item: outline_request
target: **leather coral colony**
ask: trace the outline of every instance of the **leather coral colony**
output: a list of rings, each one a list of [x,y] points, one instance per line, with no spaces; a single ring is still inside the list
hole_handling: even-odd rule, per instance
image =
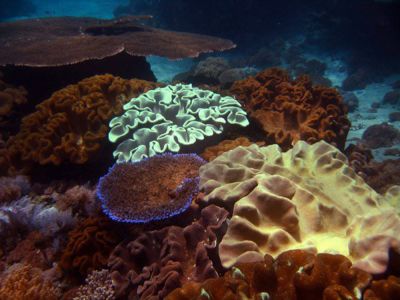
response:
[[[365,183],[347,164],[346,157],[334,147],[322,141],[312,145],[299,141],[291,150],[284,152],[276,145],[261,147],[254,144],[248,147],[239,147],[223,154],[200,168],[200,188],[205,192],[204,201],[209,202],[216,202],[228,207],[233,207],[233,215],[219,248],[219,253],[223,266],[229,268],[237,263],[261,261],[266,253],[275,257],[285,251],[295,249],[307,249],[316,253],[339,253],[348,257],[356,267],[373,274],[384,273],[388,264],[390,247],[397,251],[400,246],[398,233],[400,229],[400,220],[397,210],[389,204],[394,194],[380,195]]]

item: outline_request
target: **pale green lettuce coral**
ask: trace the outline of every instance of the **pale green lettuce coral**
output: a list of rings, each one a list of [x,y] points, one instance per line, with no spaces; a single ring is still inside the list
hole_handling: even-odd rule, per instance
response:
[[[228,96],[222,96],[211,91],[199,89],[190,85],[177,84],[151,90],[131,100],[124,107],[124,114],[111,120],[110,124],[109,141],[114,142],[122,141],[113,153],[118,162],[136,161],[165,152],[179,152],[182,146],[191,145],[204,138],[215,134],[219,134],[224,130],[223,125],[227,123],[245,127],[249,124],[245,112],[238,101]]]

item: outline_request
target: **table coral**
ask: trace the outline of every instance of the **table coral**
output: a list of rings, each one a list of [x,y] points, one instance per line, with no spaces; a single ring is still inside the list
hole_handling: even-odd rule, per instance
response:
[[[356,267],[374,274],[385,272],[388,261],[388,250],[392,248],[399,252],[400,244],[398,233],[400,229],[400,219],[396,210],[389,204],[390,196],[384,196],[377,193],[370,187],[348,166],[346,158],[339,150],[323,141],[311,145],[299,140],[291,150],[284,152],[276,145],[265,147],[259,147],[255,144],[248,147],[238,147],[221,155],[200,168],[200,189],[205,192],[204,201],[214,201],[233,208],[233,214],[227,231],[219,247],[219,253],[223,266],[230,267],[238,262],[261,261],[265,253],[276,256],[284,251],[292,249],[308,249],[315,252],[339,253],[349,257]]]
[[[79,274],[84,277],[93,270],[106,266],[109,254],[120,241],[121,239],[120,235],[113,225],[111,221],[105,218],[99,217],[101,218],[89,218],[84,221],[69,233],[68,242],[63,252],[59,265],[66,273],[74,274]]]
[[[346,115],[346,108],[341,96],[336,89],[319,86],[313,86],[308,76],[299,76],[296,80],[292,80],[286,71],[276,68],[271,68],[263,71],[254,76],[234,83],[230,90],[232,94],[242,101],[250,116],[257,121],[267,135],[267,139],[272,143],[277,143],[286,150],[299,140],[303,140],[312,143],[323,140],[336,145],[339,149],[344,149],[347,134],[350,128],[350,122]]]
[[[170,226],[158,230],[150,231],[140,234],[136,239],[122,243],[116,247],[110,256],[109,265],[113,282],[115,286],[115,292],[118,299],[164,299],[167,294],[187,281],[201,282],[209,278],[218,277],[213,261],[209,258],[216,249],[218,244],[217,236],[222,235],[226,227],[226,219],[229,213],[224,209],[213,204],[204,208],[199,219],[194,221],[186,227]]]
[[[322,254],[315,255],[303,250],[295,250],[282,253],[275,261],[267,254],[262,262],[240,264],[234,267],[225,274],[223,278],[209,279],[201,283],[189,282],[179,289],[175,290],[167,296],[165,300],[215,299],[237,300],[242,299],[264,299],[287,300],[305,299],[309,300],[332,299],[360,299],[363,292],[371,281],[371,275],[365,272],[352,267],[350,261],[345,257],[340,255]]]
[[[178,84],[152,90],[143,94],[124,105],[125,114],[110,121],[109,141],[113,142],[122,141],[113,153],[118,162],[135,161],[168,151],[179,152],[182,146],[193,145],[198,141],[222,132],[226,123],[242,126],[247,126],[249,123],[246,117],[246,113],[241,107],[240,103],[233,98],[228,96],[224,97],[218,94],[187,85]]]
[[[104,147],[104,143],[108,130],[107,124],[112,117],[121,113],[123,104],[127,102],[130,98],[157,86],[157,84],[141,80],[127,80],[107,74],[87,78],[74,85],[70,85],[63,89],[56,92],[48,99],[37,105],[35,112],[23,118],[19,133],[9,140],[7,147],[13,160],[20,165],[27,163],[52,164],[57,165],[68,162],[79,164],[98,159],[98,155]]]
[[[157,220],[165,219],[184,212],[190,205],[193,197],[198,190],[198,168],[206,162],[195,154],[179,154],[175,155],[168,153],[166,154],[154,156],[136,163],[125,163],[115,164],[104,177],[100,179],[97,193],[102,203],[103,210],[111,219],[122,222],[135,223],[145,223]]]

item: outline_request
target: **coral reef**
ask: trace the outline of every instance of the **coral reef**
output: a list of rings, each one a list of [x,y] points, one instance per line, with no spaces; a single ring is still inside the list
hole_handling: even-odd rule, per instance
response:
[[[383,300],[400,299],[400,278],[394,276],[390,276],[386,279],[382,280],[374,280],[371,284],[371,286],[364,294],[363,300]]]
[[[384,273],[389,259],[389,249],[399,249],[400,243],[397,232],[400,228],[400,218],[397,211],[388,203],[391,197],[378,194],[370,187],[347,164],[347,159],[339,150],[323,141],[311,145],[299,140],[290,151],[284,152],[276,145],[261,147],[254,145],[247,147],[238,147],[221,155],[200,168],[200,188],[205,193],[204,202],[217,202],[233,209],[231,221],[219,247],[219,253],[223,267],[229,267],[241,262],[261,261],[265,254],[276,256],[287,250],[296,249],[305,249],[321,253],[339,253],[348,257],[356,267],[374,274]]]
[[[201,155],[205,160],[210,161],[214,159],[216,157],[223,153],[233,149],[239,146],[249,146],[254,143],[252,142],[246,137],[240,137],[233,140],[225,140],[214,146],[207,147]],[[261,142],[256,143],[260,146],[262,146],[266,143],[262,142]]]
[[[59,265],[63,271],[69,274],[81,275],[83,278],[92,271],[106,266],[109,255],[116,245],[120,242],[121,236],[111,221],[104,217],[99,217],[97,218],[88,218],[81,223],[69,233],[68,242],[63,252]]]
[[[7,252],[14,247],[17,242],[22,239],[31,231],[38,230],[46,237],[52,237],[53,248],[59,248],[60,240],[60,234],[71,229],[75,225],[76,220],[72,215],[70,210],[61,212],[57,210],[54,206],[41,202],[34,202],[29,196],[25,196],[15,201],[7,204],[0,207],[0,237],[2,241],[1,246],[3,252]]]
[[[183,212],[190,206],[193,196],[198,192],[198,168],[206,162],[195,154],[179,154],[175,155],[168,153],[167,154],[154,156],[136,163],[125,163],[115,164],[104,177],[100,179],[97,193],[102,203],[103,210],[111,219],[122,222],[135,223],[146,223],[152,221],[166,219]]]
[[[267,254],[261,262],[240,264],[232,268],[221,278],[209,279],[202,283],[189,282],[179,289],[175,290],[167,296],[165,300],[176,300],[207,299],[265,299],[288,300],[305,299],[309,300],[332,299],[359,299],[371,280],[371,276],[367,273],[352,267],[350,261],[342,255],[322,254],[315,255],[303,250],[293,250],[282,253],[275,260]]]
[[[226,228],[226,219],[229,213],[224,209],[210,204],[201,211],[201,217],[186,227],[168,226],[159,230],[144,232],[135,239],[118,245],[110,255],[109,264],[117,298],[126,299],[164,299],[167,294],[187,281],[201,282],[209,278],[214,278],[218,276],[212,261],[208,255],[215,255],[218,242],[217,236],[221,236]]]
[[[300,76],[295,80],[291,80],[289,75],[286,71],[276,68],[271,68],[263,71],[254,76],[234,83],[229,91],[239,99],[244,102],[244,106],[250,115],[263,129],[269,142],[278,144],[286,150],[299,140],[303,140],[312,143],[323,140],[335,145],[340,149],[344,149],[346,137],[350,127],[350,122],[346,116],[346,110],[343,100],[337,90],[320,86],[313,86],[308,76]]]
[[[70,188],[63,193],[59,193],[55,192],[52,195],[56,202],[56,207],[61,211],[71,210],[74,215],[76,214],[87,217],[96,215],[100,209],[99,205],[96,200],[96,189],[89,186],[83,186],[77,185]]]
[[[400,142],[400,130],[391,125],[385,123],[377,124],[369,126],[364,132],[362,136],[363,142],[370,148],[374,149],[382,147],[389,147],[394,145]]]
[[[7,149],[13,162],[18,166],[25,166],[33,162],[41,164],[52,164],[57,165],[68,162],[78,164],[95,161],[103,149],[106,135],[108,131],[108,123],[111,118],[121,113],[123,104],[127,102],[129,98],[156,87],[158,84],[140,80],[127,80],[107,74],[90,77],[56,92],[48,99],[37,105],[37,111],[23,118],[19,133],[8,141]]]
[[[33,267],[42,269],[43,270],[50,269],[52,265],[55,260],[57,252],[60,249],[55,248],[51,240],[51,238],[47,237],[42,233],[38,231],[31,231],[26,237],[25,239],[18,243],[14,249],[7,254],[6,260],[7,264],[11,265],[15,263],[20,263],[27,264]]]
[[[10,134],[15,134],[15,128],[18,127],[19,115],[18,110],[20,110],[21,106],[27,102],[27,91],[22,87],[15,87],[3,81],[3,75],[0,71],[0,125],[1,133],[4,139],[7,140]]]
[[[20,198],[28,193],[30,189],[30,183],[27,177],[19,175],[15,177],[0,177],[0,204],[2,204],[14,201]]]
[[[388,92],[385,94],[382,102],[385,104],[397,105],[400,104],[400,90],[396,89],[398,90],[395,90]]]
[[[85,280],[86,284],[82,286],[78,289],[76,297],[73,298],[73,300],[111,300],[115,299],[114,287],[111,278],[109,271],[106,269],[98,271],[94,271],[90,274],[88,276]]]
[[[27,265],[21,265],[17,264],[9,268],[6,275],[1,275],[3,276],[0,288],[0,299],[40,299],[57,300],[61,295],[60,289],[54,286],[52,282],[45,278],[44,273],[40,269]]]
[[[135,161],[168,151],[179,152],[183,146],[188,146],[213,135],[223,133],[225,123],[242,126],[247,126],[249,123],[246,117],[246,112],[241,108],[240,103],[233,98],[228,96],[224,97],[210,91],[197,88],[187,85],[178,84],[154,89],[143,94],[124,105],[125,112],[122,116],[113,118],[110,122],[109,140],[113,142],[122,141],[113,153],[118,162]]]

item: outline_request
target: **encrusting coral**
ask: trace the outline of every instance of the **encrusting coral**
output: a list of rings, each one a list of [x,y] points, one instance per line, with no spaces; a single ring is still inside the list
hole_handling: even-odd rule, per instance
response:
[[[105,176],[100,179],[97,193],[102,203],[104,213],[114,220],[122,222],[135,223],[146,223],[152,221],[165,219],[183,212],[190,206],[193,196],[198,192],[198,168],[206,162],[195,154],[168,154],[157,155],[135,163],[116,163]]]
[[[69,162],[79,164],[96,160],[104,147],[105,138],[108,132],[108,123],[111,118],[122,112],[122,107],[129,99],[157,86],[158,84],[141,80],[127,80],[107,74],[87,78],[74,85],[70,85],[56,92],[48,99],[37,105],[35,112],[23,118],[19,133],[8,140],[7,147],[11,161],[18,166],[23,167],[30,163],[49,164],[57,165]]]
[[[177,84],[151,90],[143,94],[124,105],[125,114],[110,121],[109,141],[114,142],[121,142],[113,153],[118,162],[133,161],[138,161],[144,158],[167,152],[179,152],[182,146],[188,146],[213,135],[223,133],[225,123],[246,127],[249,123],[245,112],[241,107],[240,103],[233,98],[228,96],[224,97],[209,90],[204,90],[188,85]]]
[[[218,299],[225,300],[264,299],[285,300],[308,299],[306,300],[360,299],[364,291],[370,283],[372,278],[370,274],[352,267],[351,262],[345,257],[341,255],[323,254],[316,255],[302,250],[293,250],[282,253],[275,260],[267,254],[261,262],[239,264],[231,269],[222,278],[209,279],[201,283],[189,282],[179,289],[175,290],[167,296],[166,300]]]
[[[80,274],[83,278],[92,271],[106,266],[109,255],[114,248],[121,240],[120,234],[115,229],[112,222],[103,216],[98,218],[89,218],[84,221],[69,233],[68,242],[63,252],[59,265],[64,272],[71,274]]]
[[[202,209],[200,218],[186,227],[168,226],[161,229],[142,233],[136,239],[119,244],[110,255],[109,266],[113,282],[115,286],[115,293],[118,299],[164,299],[167,294],[187,281],[201,282],[209,278],[214,278],[218,275],[210,256],[216,256],[216,249],[219,241],[218,236],[222,235],[226,227],[226,220],[229,213],[224,209],[213,204]]]
[[[377,193],[370,187],[348,166],[346,158],[339,150],[323,141],[311,145],[299,140],[290,151],[284,152],[276,145],[261,147],[254,144],[248,147],[238,147],[221,155],[200,168],[200,189],[205,192],[204,201],[220,203],[234,210],[227,231],[219,247],[219,253],[223,267],[229,267],[241,262],[262,261],[265,254],[276,256],[284,251],[294,249],[306,249],[321,253],[339,253],[346,256],[352,261],[354,266],[373,274],[383,273],[386,269],[389,257],[389,248],[399,252],[400,242],[398,233],[400,229],[400,218],[396,209],[388,203],[395,195],[388,194],[384,196]]]
[[[344,149],[347,134],[350,128],[350,122],[347,117],[345,105],[339,93],[336,89],[319,86],[313,86],[309,76],[299,76],[296,80],[292,80],[286,71],[276,68],[271,68],[240,81],[236,81],[231,87],[230,92],[243,102],[246,110],[249,114],[262,128],[266,134],[269,142],[278,144],[286,150],[299,140],[303,140],[312,143],[323,140],[335,145],[340,149]]]

